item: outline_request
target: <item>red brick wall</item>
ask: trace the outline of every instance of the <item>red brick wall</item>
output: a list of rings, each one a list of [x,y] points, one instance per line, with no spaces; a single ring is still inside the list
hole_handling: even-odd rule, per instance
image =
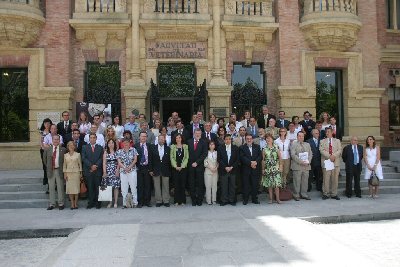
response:
[[[30,59],[30,57],[29,55],[19,56],[15,56],[9,55],[11,56],[0,56],[0,67],[3,68],[23,67],[28,67]]]

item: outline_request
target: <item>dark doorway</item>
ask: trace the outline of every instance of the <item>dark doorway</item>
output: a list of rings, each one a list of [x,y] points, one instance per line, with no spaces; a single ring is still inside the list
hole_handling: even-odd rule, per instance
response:
[[[179,115],[185,125],[189,124],[191,120],[191,114],[193,114],[193,101],[190,99],[162,99],[161,102],[161,112],[162,118],[164,123],[167,123],[169,117],[171,116],[172,112],[178,112]]]

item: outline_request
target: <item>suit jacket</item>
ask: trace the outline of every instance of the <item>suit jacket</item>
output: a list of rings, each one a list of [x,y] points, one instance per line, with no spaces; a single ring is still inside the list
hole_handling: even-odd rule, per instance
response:
[[[217,152],[218,161],[219,165],[218,169],[219,175],[226,175],[227,173],[225,169],[227,167],[233,167],[233,168],[230,173],[231,173],[235,174],[238,168],[239,164],[239,148],[234,145],[231,144],[231,156],[229,162],[228,161],[228,156],[226,150],[226,145],[224,144],[225,145],[220,145]]]
[[[252,135],[254,139],[255,138],[258,136],[258,127],[256,124],[254,127],[255,131],[254,134],[253,134],[251,126],[247,127],[246,130],[247,133]]]
[[[189,157],[189,161],[188,159],[189,167],[192,163],[196,162],[198,166],[204,168],[204,161],[207,156],[208,152],[207,142],[205,140],[201,139],[198,141],[197,148],[198,149],[194,150],[194,139],[189,139],[188,143]]]
[[[244,176],[247,176],[251,174],[255,176],[260,176],[261,172],[261,167],[262,153],[259,145],[253,143],[252,146],[252,152],[251,154],[249,148],[246,144],[240,147],[239,153],[240,157],[240,160],[242,164],[242,172]],[[251,166],[251,161],[256,161],[257,165],[256,169],[252,169]]]
[[[171,165],[174,169],[175,168],[177,167],[177,163],[176,156],[177,148],[175,144],[172,144],[170,148],[170,157]],[[182,168],[187,168],[189,157],[189,153],[188,146],[187,144],[183,144],[183,152],[184,154],[183,159],[181,165]]]
[[[185,143],[185,145],[190,138],[191,138],[190,135],[190,131],[189,133],[188,129],[184,128],[182,130],[182,134],[184,138],[183,143]],[[175,136],[178,134],[178,130],[176,130],[171,132],[171,137],[172,141],[171,142],[172,144],[176,144],[175,140]]]
[[[146,142],[152,144],[156,143],[155,142],[155,136],[153,132],[149,129],[145,132],[147,133],[147,138]],[[134,133],[133,138],[135,144],[139,143],[140,135],[141,131],[138,131]]]
[[[81,153],[83,145],[85,145],[86,144],[84,140],[85,135],[84,134],[80,134],[80,136],[78,140],[78,145],[76,151],[80,153]],[[66,135],[64,141],[63,146],[66,147],[67,147],[68,142],[70,141],[74,141],[72,137],[72,133],[70,133]]]
[[[340,139],[332,138],[332,153],[335,157],[334,167],[339,167],[340,165],[341,155],[342,151]],[[319,149],[321,154],[321,164],[322,168],[326,168],[325,167],[324,161],[330,158],[329,150],[329,138],[324,138],[326,139],[321,140]]]
[[[311,131],[315,128],[315,124],[317,124],[312,120],[308,120],[307,122],[304,120],[303,120],[299,122],[300,126],[301,124],[306,134],[305,139],[306,140],[307,140],[312,137]]]
[[[59,163],[59,168],[55,170],[53,170],[52,165],[53,153],[54,147],[55,146],[51,145],[49,147],[44,150],[43,157],[42,159],[44,164],[46,168],[47,175],[49,178],[53,176],[53,171],[58,171],[61,178],[63,179],[64,175],[63,173],[64,155],[66,153],[66,149],[60,145],[59,146],[59,158],[58,165]]]
[[[71,133],[72,129],[71,131],[71,125],[72,121],[70,120],[69,119],[68,124],[67,130],[65,130],[64,125],[64,121],[59,122],[57,125],[57,133],[61,135],[61,137],[62,135],[64,140],[66,138],[64,138],[66,134]]]
[[[302,146],[299,142],[295,142],[291,145],[290,149],[291,159],[291,169],[294,170],[303,170],[301,171],[307,170],[311,170],[311,165],[313,154],[309,143],[305,142],[302,143]],[[307,152],[308,154],[308,160],[310,164],[306,165],[302,165],[302,161],[299,157],[299,153],[301,153],[302,152]]]
[[[342,153],[342,158],[345,163],[346,169],[347,170],[351,170],[354,165],[354,158],[353,147],[350,143],[349,145],[345,146]],[[361,145],[357,145],[359,164],[358,162],[357,167],[361,173],[362,170],[362,166],[363,152],[363,148]]]
[[[247,120],[248,119],[245,119],[239,122],[245,127],[246,129],[247,127],[247,123],[248,125],[249,119]],[[250,127],[250,124],[249,125]]]
[[[290,121],[285,119],[283,123],[283,125],[280,119],[277,119],[276,123],[276,127],[280,128],[284,128],[288,129],[288,128]]]
[[[218,145],[218,138],[216,134],[215,133],[211,133],[210,131],[209,135],[210,133],[211,142],[212,140],[215,144],[217,148]],[[202,139],[203,139],[208,143],[210,140],[206,138],[206,132],[203,132],[202,135]]]
[[[164,145],[164,154],[161,162],[159,155],[159,151],[158,149],[159,145],[152,145],[151,147],[151,151],[150,155],[151,159],[149,162],[150,163],[149,167],[149,171],[153,172],[155,176],[157,176],[161,175],[167,177],[171,177],[171,170],[170,153],[170,149],[165,143]]]
[[[245,137],[243,137],[244,139],[244,143],[242,144],[242,137],[238,136],[240,137],[237,137],[233,138],[232,144],[235,146],[239,147],[246,143]]]
[[[148,163],[147,166],[143,166],[140,164],[140,160],[142,157],[142,151],[140,146],[140,142],[136,142],[134,146],[137,151],[138,155],[137,156],[137,160],[136,165],[138,169],[150,167],[152,163],[151,162],[152,159],[151,154],[151,147],[153,146],[154,142],[152,144],[147,142],[146,141],[147,152],[148,150],[148,155],[147,159]]]
[[[318,140],[317,145],[315,143],[313,139],[314,138],[311,138],[307,140],[307,143],[309,143],[311,148],[312,154],[311,167],[320,167],[321,165],[321,154],[319,150],[321,139]]]
[[[90,175],[90,169],[92,165],[97,165],[98,167],[96,171],[96,175],[98,176],[102,176],[103,168],[102,169],[103,157],[103,149],[100,145],[96,144],[94,152],[93,152],[90,144],[82,146],[82,153],[81,153],[83,165],[83,172],[86,177]]]
[[[257,124],[259,128],[264,128],[264,129],[268,127],[269,127],[269,120],[272,118],[276,119],[276,117],[274,115],[270,114],[268,114],[267,121],[265,121],[264,116],[262,113],[259,118],[257,120]]]
[[[187,130],[189,134],[189,139],[192,138],[193,138],[193,125],[192,123],[190,124],[185,127]],[[199,123],[199,127],[202,131],[203,132],[204,132],[204,128],[203,124]]]

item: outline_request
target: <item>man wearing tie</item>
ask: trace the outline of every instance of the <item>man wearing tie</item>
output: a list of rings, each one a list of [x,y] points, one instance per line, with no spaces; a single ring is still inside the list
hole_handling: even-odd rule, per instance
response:
[[[170,201],[169,190],[169,179],[171,176],[170,150],[170,149],[165,143],[165,135],[159,135],[158,140],[158,144],[151,147],[151,151],[150,156],[151,157],[149,169],[150,170],[150,174],[153,178],[155,193],[156,207],[159,207],[163,205],[166,207],[170,206],[169,199]]]
[[[200,123],[199,118],[197,115],[198,114],[193,114],[192,117],[192,123],[190,124],[186,127],[188,131],[189,135],[189,138],[193,138],[195,130],[197,129],[201,129],[202,132],[204,132],[204,128],[203,124]]]
[[[103,147],[97,144],[96,143],[97,136],[96,133],[90,133],[89,138],[89,144],[85,145],[82,149],[82,154],[83,170],[84,176],[86,180],[88,192],[88,204],[87,209],[90,209],[94,207],[97,209],[101,209],[101,202],[98,201],[99,188],[102,176],[102,172],[103,154]]]
[[[269,127],[269,120],[272,118],[276,119],[275,115],[269,114],[269,110],[267,106],[268,105],[263,105],[262,108],[262,114],[257,120],[257,124],[259,128],[265,128]]]
[[[234,145],[236,146],[239,147],[245,144],[246,142],[245,135],[246,137],[246,128],[243,126],[242,125],[239,129],[239,136],[235,138],[234,137],[233,144]]]
[[[336,118],[332,116],[331,118],[330,116],[330,128],[332,128],[332,134],[334,138],[335,136],[335,138],[340,140],[341,142],[342,138],[342,132],[340,127],[336,125]]]
[[[246,130],[247,130],[247,133],[252,135],[253,138],[256,138],[258,135],[258,127],[256,123],[256,119],[253,117],[252,116],[249,120],[249,125]]]
[[[245,110],[244,114],[244,118],[241,122],[242,125],[246,128],[248,128],[250,126],[250,122],[251,114],[249,110]]]
[[[194,133],[193,138],[188,140],[189,159],[188,163],[189,169],[189,178],[188,176],[190,192],[192,201],[192,206],[201,206],[203,201],[204,195],[205,184],[204,183],[204,161],[208,153],[208,149],[207,142],[201,138],[202,133],[201,129],[197,128]]]
[[[304,120],[300,121],[299,124],[302,125],[302,126],[305,131],[306,135],[305,134],[305,139],[307,140],[312,137],[311,131],[315,128],[315,123],[311,118],[311,114],[307,111],[306,110],[303,114]]]
[[[80,129],[74,129],[72,133],[72,140],[75,144],[77,153],[78,152],[81,153],[83,145],[84,145],[84,134],[81,134],[79,130]]]
[[[278,114],[278,118],[276,122],[276,126],[279,128],[284,128],[288,129],[290,121],[285,119],[285,111],[279,111]]]
[[[260,204],[257,195],[260,183],[261,167],[262,153],[259,145],[253,143],[253,139],[251,135],[247,134],[246,137],[246,144],[240,147],[240,158],[242,165],[243,194],[243,205],[247,205],[249,198],[251,192],[252,203],[256,204]]]
[[[310,144],[310,145],[313,156],[311,162],[311,169],[309,174],[308,185],[308,192],[311,191],[312,185],[312,180],[314,180],[316,184],[316,188],[318,191],[322,191],[322,177],[321,158],[321,154],[319,150],[320,144],[320,133],[317,129],[313,129],[312,132],[312,136],[314,136],[306,141]]]
[[[239,164],[239,149],[235,146],[231,144],[231,136],[228,134],[224,136],[224,145],[219,146],[217,154],[219,166],[218,168],[221,185],[221,201],[220,205],[223,206],[227,204],[236,205],[236,194],[235,187],[236,183],[235,179],[237,171]]]
[[[360,175],[362,170],[363,148],[361,145],[358,145],[358,138],[355,136],[351,136],[351,144],[344,147],[342,157],[346,167],[346,188],[345,195],[350,199],[352,195],[352,181],[354,178],[354,190],[356,197],[361,198]]]
[[[292,144],[290,149],[291,159],[291,168],[293,172],[293,183],[294,187],[293,198],[298,202],[300,197],[307,200],[311,200],[307,193],[308,185],[309,174],[309,170],[311,170],[310,164],[312,159],[312,154],[310,144],[304,141],[304,132],[297,132],[297,141]]]
[[[46,210],[50,210],[54,209],[56,203],[55,198],[56,193],[55,189],[57,185],[58,205],[60,210],[64,210],[64,175],[63,170],[64,154],[66,153],[66,149],[60,145],[60,139],[59,135],[52,135],[52,143],[49,147],[44,150],[43,158],[43,162],[46,167],[47,174],[49,187],[49,206]]]
[[[331,197],[332,199],[341,200],[337,195],[338,179],[340,168],[340,160],[342,151],[341,147],[341,143],[339,139],[333,138],[332,134],[333,134],[332,128],[327,127],[326,130],[326,138],[320,142],[321,163],[323,170],[323,194],[322,199],[325,200]],[[333,170],[327,170],[325,164],[325,160],[331,161],[334,165]]]
[[[218,138],[216,134],[211,132],[212,128],[211,124],[210,122],[206,122],[204,125],[204,132],[202,134],[202,138],[207,141],[208,144],[211,140],[212,141],[217,145],[218,143]]]
[[[135,146],[138,153],[137,168],[138,168],[137,175],[137,183],[138,199],[138,203],[137,208],[142,208],[144,204],[148,207],[152,207],[151,202],[151,183],[152,179],[150,173],[149,166],[151,166],[150,148],[150,144],[146,142],[148,138],[146,132],[140,132],[139,137],[139,142]]]
[[[71,133],[71,120],[69,120],[70,115],[68,111],[64,111],[62,114],[62,116],[63,120],[58,123],[57,126],[57,133],[61,135],[65,141],[65,138],[66,134]]]
[[[183,122],[181,120],[177,120],[176,123],[176,130],[171,132],[172,142],[174,145],[175,143],[175,137],[177,134],[181,134],[183,137],[183,143],[186,143],[190,139],[190,135],[189,130],[187,130],[184,126]]]

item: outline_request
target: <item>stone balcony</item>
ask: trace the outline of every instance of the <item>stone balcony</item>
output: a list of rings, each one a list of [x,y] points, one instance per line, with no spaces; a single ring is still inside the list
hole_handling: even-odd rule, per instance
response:
[[[99,63],[105,63],[106,49],[121,49],[125,47],[126,33],[131,24],[131,21],[127,12],[127,0],[75,0],[75,8],[72,19],[69,22],[76,32],[76,38],[82,42],[84,48],[89,49],[93,49],[94,48],[98,50]]]
[[[158,38],[164,39],[175,38],[186,40],[195,40],[203,41],[207,40],[212,25],[212,21],[209,12],[209,0],[144,0],[140,12],[140,25],[145,31],[146,40],[150,40]]]
[[[301,18],[300,28],[304,32],[306,40],[311,48],[317,50],[324,50],[345,51],[354,46],[357,40],[357,35],[362,25],[358,15],[358,0],[303,0],[303,14]]]
[[[226,34],[226,39],[230,48],[233,49],[244,49],[246,52],[246,64],[251,64],[252,58],[253,50],[262,50],[273,40],[273,33],[278,29],[279,24],[275,22],[276,20],[273,13],[273,0],[249,0],[245,1],[241,0],[225,0],[224,14],[222,22],[222,26]]]
[[[44,24],[45,20],[43,13],[40,9],[39,4],[39,0],[0,0],[0,48],[23,48],[28,46],[34,42],[38,37],[41,29]]]

